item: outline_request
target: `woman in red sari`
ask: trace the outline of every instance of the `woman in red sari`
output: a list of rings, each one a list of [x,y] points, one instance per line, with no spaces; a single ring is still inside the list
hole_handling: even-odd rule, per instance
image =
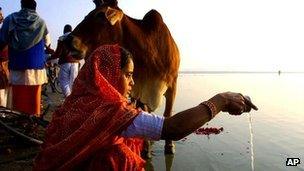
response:
[[[149,114],[135,108],[128,103],[127,98],[134,84],[132,76],[134,67],[131,55],[125,50],[117,45],[106,45],[100,47],[92,53],[86,62],[75,81],[71,95],[67,97],[63,105],[54,114],[46,134],[46,140],[42,147],[42,150],[37,157],[35,161],[34,170],[108,170],[123,171],[144,170],[145,161],[141,158],[140,154],[143,142],[140,138],[146,138],[155,140],[164,139],[178,140],[188,135],[208,121],[221,111],[226,111],[232,114],[240,114],[244,112],[249,112],[251,108],[257,109],[251,102],[240,94],[236,93],[222,93],[217,95],[197,106],[177,114],[169,118],[165,118]]]

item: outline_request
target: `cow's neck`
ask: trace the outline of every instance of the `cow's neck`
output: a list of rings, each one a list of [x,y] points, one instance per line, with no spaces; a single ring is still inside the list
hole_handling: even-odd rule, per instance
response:
[[[150,35],[143,32],[143,29],[141,25],[141,21],[133,19],[125,15],[124,18],[121,23],[122,33],[121,31],[122,36],[121,45],[130,51],[133,55],[134,60],[136,67],[137,70],[145,66],[147,61],[143,58],[149,56],[149,46],[147,43],[147,38],[148,40]]]
[[[121,25],[122,29],[122,38],[121,43],[125,48],[130,49],[135,49],[131,47],[137,47],[137,51],[136,52],[132,52],[135,58],[139,55],[142,55],[137,53],[143,52],[147,52],[147,45],[145,42],[149,36],[148,34],[144,33],[142,28],[140,26],[140,21],[138,20],[133,19],[125,15],[123,20],[122,21]]]

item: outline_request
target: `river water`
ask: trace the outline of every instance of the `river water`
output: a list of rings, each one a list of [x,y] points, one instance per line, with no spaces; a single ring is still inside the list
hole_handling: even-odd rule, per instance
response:
[[[212,121],[202,127],[223,127],[224,131],[216,135],[200,135],[192,134],[182,140],[175,142],[176,148],[176,154],[173,156],[164,156],[163,151],[164,141],[155,142],[153,146],[153,157],[150,163],[148,170],[164,170],[183,171],[187,170],[226,171],[243,171],[258,170],[256,171],[304,170],[304,74],[279,74],[271,73],[257,74],[243,73],[216,74],[189,73],[185,74],[180,74],[178,80],[178,87],[176,99],[174,106],[174,113],[181,111],[194,106],[205,100],[207,100],[217,93],[229,91],[239,92],[250,96],[254,104],[258,106],[259,110],[239,116],[232,116],[225,113],[219,113]],[[296,166],[286,166],[287,158],[299,158],[301,163]],[[164,108],[164,102],[162,105],[155,113],[161,115]]]

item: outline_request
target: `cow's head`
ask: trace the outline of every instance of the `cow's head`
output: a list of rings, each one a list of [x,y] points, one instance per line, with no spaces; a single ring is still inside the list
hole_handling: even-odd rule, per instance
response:
[[[97,8],[103,5],[106,5],[117,6],[118,3],[117,0],[93,0],[94,3],[96,7]]]
[[[66,40],[66,43],[72,55],[76,58],[84,58],[89,55],[92,51],[101,45],[106,44],[111,44],[120,42],[121,36],[121,27],[120,23],[123,18],[124,14],[118,7],[100,6],[88,14],[85,18],[74,30],[69,36]]]

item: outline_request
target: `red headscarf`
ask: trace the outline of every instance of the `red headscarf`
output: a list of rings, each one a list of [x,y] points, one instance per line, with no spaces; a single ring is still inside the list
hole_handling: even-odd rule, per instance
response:
[[[128,138],[128,139],[120,137],[120,133],[132,122],[134,118],[138,115],[139,111],[129,106],[125,98],[117,91],[119,78],[121,73],[121,67],[120,63],[121,59],[120,47],[117,45],[106,45],[100,47],[92,53],[86,62],[75,81],[71,95],[68,96],[61,108],[56,111],[53,115],[52,121],[47,129],[46,140],[42,147],[42,150],[35,160],[34,170],[73,170],[77,169],[94,170],[142,170],[145,162],[140,156],[140,152],[142,147],[142,140]]]

